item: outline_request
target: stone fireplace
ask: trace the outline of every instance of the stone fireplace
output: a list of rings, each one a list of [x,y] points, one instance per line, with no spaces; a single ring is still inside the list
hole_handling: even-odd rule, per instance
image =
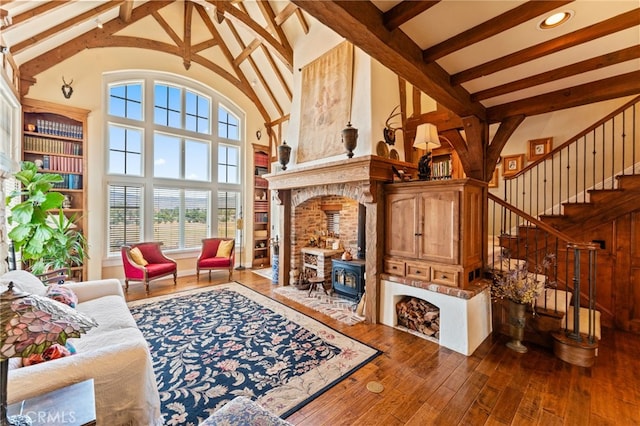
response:
[[[347,225],[343,241],[343,219],[341,214],[340,225],[340,239],[345,247],[349,245],[353,250],[357,250],[358,242],[358,232],[354,231],[360,221],[364,219],[365,227],[362,238],[364,242],[365,282],[366,303],[364,312],[367,322],[378,323],[378,297],[384,245],[383,237],[384,226],[383,184],[393,181],[392,165],[399,169],[404,169],[413,175],[417,172],[416,165],[375,156],[362,156],[340,161],[329,162],[321,165],[302,167],[284,171],[277,171],[264,176],[269,182],[269,186],[275,199],[274,207],[278,208],[279,228],[281,233],[279,282],[285,285],[289,285],[291,268],[300,268],[300,249],[305,245],[308,231],[296,216],[315,215],[314,221],[323,220],[319,212],[309,213],[305,210],[315,204],[321,210],[323,204],[340,204],[347,207],[343,209],[345,216],[352,225]],[[364,205],[364,214],[356,209],[358,205]]]
[[[396,304],[406,296],[416,297],[437,306],[440,311],[438,344],[469,356],[491,332],[491,307],[489,291],[486,285],[477,285],[464,289],[398,277],[383,273],[384,243],[384,185],[393,181],[392,167],[407,169],[412,174],[416,174],[415,165],[374,156],[364,156],[320,165],[275,172],[265,176],[274,197],[274,205],[278,210],[279,229],[281,233],[279,282],[283,285],[289,285],[291,268],[298,268],[300,264],[300,252],[307,239],[309,231],[305,224],[300,222],[303,218],[318,227],[324,219],[321,205],[337,204],[346,205],[347,201],[364,206],[364,213],[359,207],[355,223],[365,223],[363,235],[364,246],[365,318],[370,323],[381,323],[394,327],[398,326]],[[345,237],[347,241],[353,241],[353,226],[349,226],[351,236]]]

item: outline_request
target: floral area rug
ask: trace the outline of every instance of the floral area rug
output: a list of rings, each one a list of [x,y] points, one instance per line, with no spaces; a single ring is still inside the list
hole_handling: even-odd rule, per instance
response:
[[[140,329],[149,343],[166,425],[196,425],[236,396],[242,395],[256,401],[271,412],[285,418],[377,356],[379,351],[346,336],[303,314],[238,283],[228,283],[129,303],[129,307]]]
[[[298,290],[295,286],[280,286],[274,289],[275,292],[304,305],[349,325],[352,325],[364,321],[365,317],[357,315],[355,311],[357,303],[351,300],[334,295],[327,295],[321,290],[313,291],[310,296],[308,290]]]

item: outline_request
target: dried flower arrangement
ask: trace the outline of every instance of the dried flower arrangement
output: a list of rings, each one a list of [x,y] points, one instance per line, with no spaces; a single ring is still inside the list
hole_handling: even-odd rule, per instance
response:
[[[494,271],[491,289],[491,294],[494,299],[508,299],[521,304],[527,304],[533,306],[538,295],[542,292],[545,287],[545,282],[539,279],[538,274],[545,274],[555,262],[555,254],[547,254],[536,268],[535,274],[529,271],[529,267],[527,262],[517,262],[514,268],[510,257],[503,257],[501,261],[507,269]],[[547,286],[553,286],[553,283],[547,282]]]

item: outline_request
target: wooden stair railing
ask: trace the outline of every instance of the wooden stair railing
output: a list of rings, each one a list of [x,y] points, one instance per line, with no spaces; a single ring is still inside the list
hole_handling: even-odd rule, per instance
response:
[[[504,177],[504,200],[523,211],[533,216],[562,214],[563,206],[569,203],[586,203],[590,190],[606,190],[618,188],[619,176],[640,175],[640,113],[638,107],[640,96],[637,96],[608,115],[553,149],[541,158],[525,167],[514,175]]]
[[[526,262],[529,272],[546,274],[545,288],[538,298],[535,309],[541,314],[546,314],[555,319],[550,323],[555,325],[556,329],[544,330],[550,333],[539,343],[552,345],[557,356],[567,362],[582,366],[591,366],[595,360],[600,333],[599,318],[595,294],[596,282],[595,268],[598,244],[575,242],[571,237],[489,193],[489,217],[497,218],[500,223],[494,224],[494,229],[500,229],[498,239],[489,250],[492,254],[488,259],[488,272],[493,273],[495,268],[514,268],[512,260]],[[548,258],[553,259],[552,265],[548,264]],[[505,257],[509,262],[502,262]]]

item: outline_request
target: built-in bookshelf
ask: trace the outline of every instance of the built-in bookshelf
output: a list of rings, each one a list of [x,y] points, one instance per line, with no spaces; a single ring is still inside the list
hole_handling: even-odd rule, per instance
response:
[[[269,217],[269,204],[268,181],[261,176],[269,172],[270,166],[268,147],[254,144],[254,165],[253,218],[253,242],[252,267],[266,267],[270,265],[270,247],[269,240],[270,236]]]
[[[431,170],[431,180],[442,180],[463,178],[464,174],[458,155],[451,145],[445,140],[441,140],[441,147],[437,148],[432,151]]]
[[[22,102],[23,110],[23,133],[22,156],[23,160],[34,162],[39,168],[41,173],[56,173],[63,177],[63,182],[55,183],[56,190],[65,196],[63,211],[67,217],[76,216],[76,225],[87,238],[87,206],[86,175],[87,119],[89,111],[78,108],[25,98]],[[71,270],[72,279],[81,280],[86,277],[86,265],[74,265]]]

